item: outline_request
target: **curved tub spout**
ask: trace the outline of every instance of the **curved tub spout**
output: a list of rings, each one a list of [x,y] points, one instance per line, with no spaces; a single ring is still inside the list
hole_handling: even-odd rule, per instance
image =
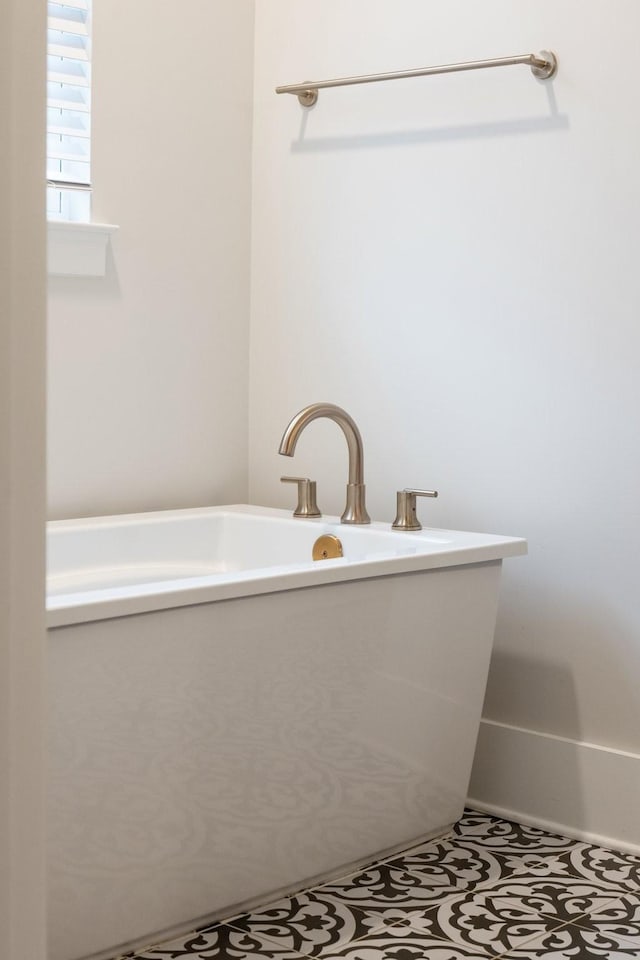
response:
[[[328,418],[340,426],[346,438],[349,456],[349,467],[346,506],[341,518],[341,523],[358,524],[369,524],[370,520],[365,504],[365,490],[363,464],[363,452],[362,439],[357,426],[349,414],[339,406],[328,403],[315,403],[306,407],[293,417],[284,432],[279,449],[281,455],[292,457],[300,434],[311,421],[320,418]]]

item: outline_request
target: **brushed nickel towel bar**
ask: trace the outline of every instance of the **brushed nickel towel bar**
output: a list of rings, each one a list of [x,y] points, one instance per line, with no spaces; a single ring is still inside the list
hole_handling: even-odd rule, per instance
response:
[[[293,94],[298,96],[299,101],[303,106],[310,107],[317,103],[319,89],[409,78],[522,64],[530,66],[532,74],[538,79],[549,79],[554,76],[557,70],[557,58],[553,52],[543,50],[538,55],[530,54],[434,66],[401,71],[341,78],[322,81],[306,81],[301,83],[279,86],[274,89],[277,94]]]

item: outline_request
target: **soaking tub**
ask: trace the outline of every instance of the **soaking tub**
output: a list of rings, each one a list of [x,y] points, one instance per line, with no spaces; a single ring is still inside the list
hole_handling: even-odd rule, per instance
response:
[[[525,540],[442,530],[399,533],[380,523],[354,528],[332,519],[294,520],[288,512],[245,505],[49,523],[48,535],[48,588],[50,740],[49,834],[50,960],[111,955],[223,916],[311,880],[336,875],[379,854],[446,831],[462,812],[473,758],[493,636],[502,558],[527,552]],[[324,533],[341,539],[344,556],[317,562],[311,559],[312,544]]]

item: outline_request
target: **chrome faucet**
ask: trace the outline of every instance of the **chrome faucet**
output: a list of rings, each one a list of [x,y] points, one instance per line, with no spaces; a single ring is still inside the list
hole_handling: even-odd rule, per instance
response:
[[[279,449],[281,455],[292,457],[300,434],[310,422],[318,418],[328,418],[340,426],[346,438],[349,456],[349,469],[345,510],[341,517],[341,522],[347,524],[367,524],[371,522],[365,506],[365,487],[363,473],[363,449],[361,435],[354,421],[348,413],[337,405],[326,403],[315,403],[306,407],[293,417],[284,432]]]

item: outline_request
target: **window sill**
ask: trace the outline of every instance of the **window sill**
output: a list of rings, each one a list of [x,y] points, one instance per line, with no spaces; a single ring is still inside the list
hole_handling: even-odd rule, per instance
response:
[[[106,273],[106,253],[111,235],[119,228],[115,225],[91,223],[79,223],[51,220],[47,224],[48,250],[48,274],[52,276],[81,277],[104,277]]]

